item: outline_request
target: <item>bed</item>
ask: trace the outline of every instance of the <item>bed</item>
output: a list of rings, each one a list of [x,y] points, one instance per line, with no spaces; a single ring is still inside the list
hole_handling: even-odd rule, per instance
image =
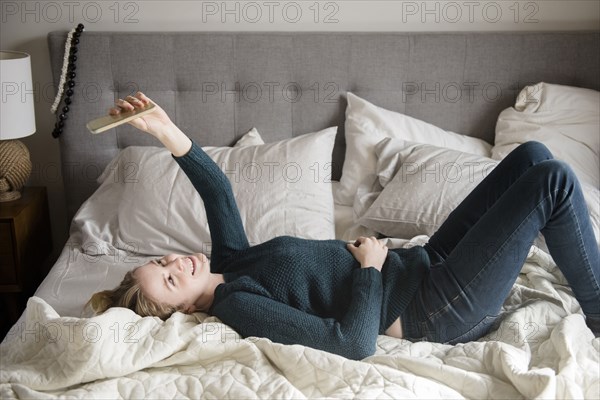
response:
[[[139,317],[129,310],[113,309],[100,316],[87,315],[83,306],[93,292],[114,287],[128,270],[166,251],[186,251],[197,238],[177,234],[203,230],[203,220],[181,227],[201,213],[202,203],[186,187],[175,196],[173,183],[183,181],[176,169],[157,167],[168,162],[157,141],[125,125],[100,135],[90,135],[85,122],[105,113],[115,100],[140,90],[164,108],[178,126],[200,145],[207,146],[236,182],[236,199],[243,207],[244,224],[252,243],[282,233],[348,240],[363,234],[378,234],[393,247],[407,247],[425,243],[437,220],[399,232],[396,224],[381,226],[382,197],[402,167],[393,146],[415,146],[405,156],[447,147],[442,156],[461,149],[491,161],[498,139],[499,119],[509,126],[513,115],[502,114],[518,103],[526,86],[534,99],[544,82],[588,90],[592,99],[600,88],[599,32],[422,33],[348,32],[339,33],[183,32],[94,32],[83,32],[77,60],[77,91],[60,144],[68,217],[72,221],[69,239],[52,270],[29,301],[26,310],[2,343],[1,398],[278,398],[600,398],[600,340],[592,336],[566,282],[545,250],[542,238],[531,249],[518,280],[504,306],[506,315],[501,324],[479,341],[454,346],[379,336],[375,355],[359,361],[297,345],[282,345],[263,338],[242,338],[215,318],[202,313],[174,314],[168,321]],[[369,142],[369,154],[359,154],[365,129],[392,129],[397,122],[409,129],[429,130],[427,135],[404,137],[407,143]],[[193,216],[171,212],[175,202],[158,199],[148,208],[130,200],[144,193],[166,193],[171,197],[186,198]],[[67,31],[48,33],[52,72],[58,85]],[[152,208],[164,207],[170,218],[138,227]],[[285,174],[274,190],[263,163],[277,164],[274,175]],[[597,194],[591,177],[588,207],[597,216]],[[372,169],[348,183],[353,164]],[[309,217],[293,214],[308,203],[315,205]],[[210,244],[204,235],[201,250],[210,255]],[[249,205],[268,204],[254,215]],[[157,231],[173,236],[166,243]],[[531,100],[525,92],[524,108]],[[256,169],[258,156],[264,169]],[[437,209],[449,206],[442,200]]]

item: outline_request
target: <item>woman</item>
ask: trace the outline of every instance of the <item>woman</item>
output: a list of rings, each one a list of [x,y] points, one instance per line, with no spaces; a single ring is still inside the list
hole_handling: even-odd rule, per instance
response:
[[[165,319],[176,311],[188,312],[203,311],[217,317],[244,337],[261,336],[285,344],[302,344],[359,360],[374,353],[377,335],[384,334],[413,341],[424,340],[453,344],[478,339],[490,329],[519,273],[532,243],[540,231],[544,234],[550,253],[570,284],[591,328],[597,336],[600,331],[600,257],[579,183],[568,165],[553,159],[546,147],[536,141],[523,144],[503,160],[450,215],[425,246],[389,250],[373,237],[360,237],[351,244],[336,240],[309,240],[291,237],[278,237],[256,246],[249,246],[228,179],[211,159],[175,125],[158,105],[153,113],[133,120],[129,124],[160,139],[186,174],[204,201],[212,239],[211,262],[202,253],[186,256],[171,254],[129,271],[118,288],[95,294],[92,301],[101,304],[100,311],[113,306],[128,307],[143,316],[152,315]],[[143,106],[151,100],[139,92],[110,109],[111,115]]]

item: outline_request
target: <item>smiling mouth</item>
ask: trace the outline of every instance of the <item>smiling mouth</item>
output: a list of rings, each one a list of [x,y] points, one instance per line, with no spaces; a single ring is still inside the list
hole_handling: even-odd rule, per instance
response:
[[[196,261],[193,256],[187,258],[191,261],[192,267],[191,275],[194,276],[196,269]]]

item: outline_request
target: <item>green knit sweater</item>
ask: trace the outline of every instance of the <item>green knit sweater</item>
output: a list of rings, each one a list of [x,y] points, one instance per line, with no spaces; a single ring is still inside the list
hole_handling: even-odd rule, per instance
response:
[[[429,263],[428,255],[422,247],[390,250],[380,273],[374,268],[363,269],[346,247],[346,242],[338,240],[311,240],[287,236],[277,237],[255,246],[249,245],[228,178],[206,153],[193,141],[190,151],[181,157],[173,156],[203,199],[212,241],[211,272],[223,274],[225,282],[216,287],[214,301],[209,312],[231,327],[243,337],[255,336],[264,337],[283,344],[299,344],[323,350],[353,359],[361,359],[375,353],[377,335],[383,333],[401,314],[411,299]]]

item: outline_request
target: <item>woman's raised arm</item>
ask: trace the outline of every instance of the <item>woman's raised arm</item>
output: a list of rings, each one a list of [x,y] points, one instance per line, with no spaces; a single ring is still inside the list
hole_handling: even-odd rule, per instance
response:
[[[203,200],[205,208],[211,236],[211,272],[216,273],[221,273],[220,267],[221,261],[237,251],[248,248],[249,244],[229,180],[222,171],[207,154],[173,123],[163,109],[153,102],[156,106],[153,112],[127,122],[133,126],[156,137],[171,152],[173,157],[185,173]],[[123,100],[119,99],[115,107],[110,109],[110,114],[117,114],[122,111],[130,111],[136,108],[143,108],[151,100],[139,91],[135,96],[129,96]]]

